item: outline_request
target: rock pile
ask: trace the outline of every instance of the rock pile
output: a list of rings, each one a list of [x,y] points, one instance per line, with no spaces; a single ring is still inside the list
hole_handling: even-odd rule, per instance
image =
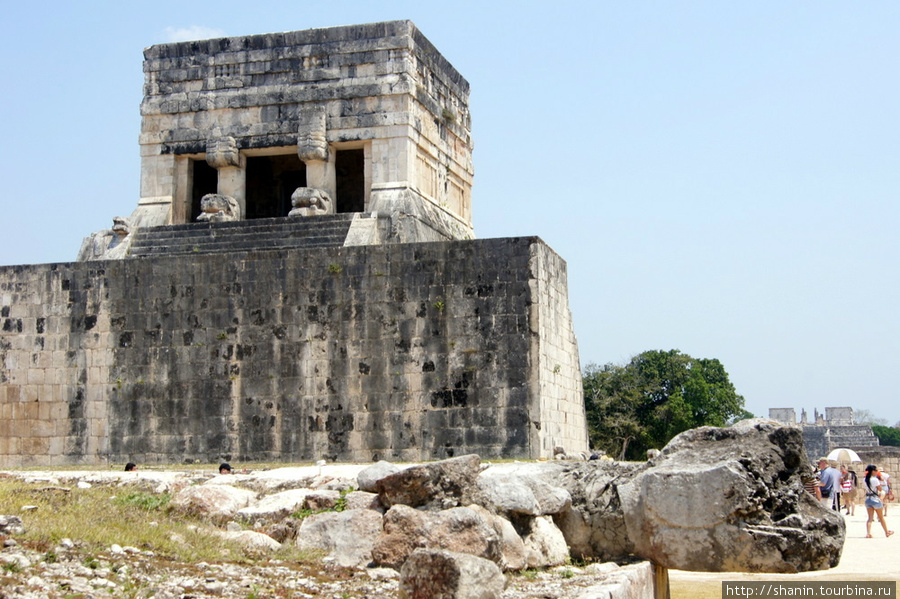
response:
[[[757,419],[725,429],[705,428],[685,432],[647,463],[619,463],[592,461],[485,464],[475,454],[404,468],[385,462],[364,466],[331,465],[317,468],[282,468],[249,474],[209,476],[144,473],[92,473],[79,480],[93,485],[111,480],[175,493],[171,508],[207,521],[252,552],[270,552],[287,543],[323,552],[326,566],[364,573],[373,595],[409,597],[504,597],[508,574],[528,568],[582,572],[565,565],[571,557],[608,562],[592,564],[581,584],[568,584],[550,598],[587,596],[606,584],[630,591],[615,596],[653,596],[651,566],[646,562],[620,568],[617,564],[641,558],[665,567],[703,571],[794,572],[832,567],[838,562],[843,541],[843,519],[819,506],[803,489],[798,475],[806,463],[800,431]],[[15,517],[0,518],[0,532],[14,537],[22,522]],[[141,549],[118,548],[125,554],[142,557]],[[48,485],[61,482],[44,473]],[[523,578],[510,577],[517,586]]]

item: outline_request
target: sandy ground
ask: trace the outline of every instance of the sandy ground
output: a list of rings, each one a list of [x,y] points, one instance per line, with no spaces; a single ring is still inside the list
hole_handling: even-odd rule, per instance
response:
[[[853,516],[844,516],[846,525],[846,538],[840,561],[837,567],[827,570],[788,575],[780,574],[704,573],[669,570],[672,599],[692,597],[721,597],[721,581],[814,581],[819,580],[842,581],[900,581],[900,503],[891,503],[886,519],[889,530],[894,530],[898,533],[887,538],[876,518],[872,526],[873,539],[865,538],[867,514],[864,507],[858,505]]]

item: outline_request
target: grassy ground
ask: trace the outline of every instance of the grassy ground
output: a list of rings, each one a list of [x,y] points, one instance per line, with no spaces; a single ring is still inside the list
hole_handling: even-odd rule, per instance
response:
[[[170,496],[145,492],[128,487],[98,486],[84,489],[25,483],[14,479],[0,479],[0,513],[20,515],[27,532],[19,538],[33,549],[50,553],[65,537],[77,541],[88,551],[108,549],[112,544],[137,547],[180,562],[254,560],[256,556],[246,554],[235,545],[225,542],[208,527],[174,512],[169,506]],[[288,546],[276,557],[293,560],[311,560],[312,556],[306,555]],[[23,512],[22,506],[35,507]]]

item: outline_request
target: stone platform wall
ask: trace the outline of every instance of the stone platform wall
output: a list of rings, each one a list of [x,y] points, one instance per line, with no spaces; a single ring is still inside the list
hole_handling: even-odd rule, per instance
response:
[[[900,447],[882,446],[874,448],[860,448],[856,451],[864,463],[856,468],[858,474],[864,473],[865,465],[872,464],[878,466],[880,470],[888,473],[892,476],[895,495],[900,487],[896,486],[900,483]]]
[[[213,460],[423,460],[475,452],[484,457],[550,457],[556,445],[571,451],[587,450],[587,442],[578,357],[567,300],[565,262],[536,237],[311,250],[258,251],[0,268],[0,465],[180,462],[185,459]]]

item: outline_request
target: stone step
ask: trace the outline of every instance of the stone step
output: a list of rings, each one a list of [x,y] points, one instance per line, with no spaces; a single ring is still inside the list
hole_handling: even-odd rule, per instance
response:
[[[277,218],[219,223],[194,223],[142,228],[138,229],[132,242],[130,256],[135,257],[164,255],[277,249],[339,247],[343,245],[354,214],[339,214],[299,218]]]
[[[347,227],[352,219],[352,215],[330,215],[325,217],[312,217],[293,219],[264,219],[219,223],[194,223],[145,228],[138,230],[145,235],[151,235],[157,238],[167,238],[204,237],[241,234],[253,234],[259,232],[302,232],[314,229],[319,229],[333,227]]]
[[[132,247],[141,247],[160,244],[164,245],[190,243],[214,243],[224,241],[232,241],[237,242],[245,240],[277,238],[290,239],[300,239],[312,236],[345,236],[350,224],[345,223],[339,226],[331,224],[320,227],[316,227],[281,229],[266,229],[221,231],[203,235],[199,234],[180,234],[176,232],[169,232],[157,233],[153,231],[139,231],[132,243]]]

